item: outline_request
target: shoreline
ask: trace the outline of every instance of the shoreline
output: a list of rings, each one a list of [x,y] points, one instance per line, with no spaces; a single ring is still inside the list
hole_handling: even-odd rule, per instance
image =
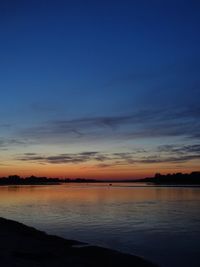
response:
[[[68,240],[54,235],[50,235],[36,229],[15,221],[6,219],[0,217],[0,251],[1,267],[23,267],[28,266],[33,267],[37,266],[38,267],[67,267],[110,267],[158,267],[157,265],[152,263],[147,260],[140,257],[101,247],[89,245],[89,244],[73,240]]]
[[[126,184],[130,184],[127,182],[115,182],[111,183],[107,182],[101,182],[102,185],[104,183],[108,185],[106,186],[113,187],[111,186],[118,187],[122,187],[116,184],[121,183],[125,184],[125,187],[146,187],[165,188],[200,188],[200,184],[161,184],[151,183],[141,182],[141,184],[139,185],[135,185],[134,183],[130,182],[131,185],[126,185]],[[1,184],[0,182],[0,187],[9,187],[32,186],[50,186],[61,185],[59,186],[66,185],[76,184],[81,185],[95,185],[96,183],[100,184],[98,182],[86,183],[85,182],[81,183],[75,183],[72,182],[68,183],[40,183],[30,184],[26,183],[14,184]]]

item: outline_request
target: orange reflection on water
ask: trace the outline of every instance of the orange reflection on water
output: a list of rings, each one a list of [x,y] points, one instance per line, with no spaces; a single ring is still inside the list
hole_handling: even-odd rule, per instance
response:
[[[115,203],[128,202],[152,201],[167,200],[182,200],[180,199],[189,200],[195,198],[193,197],[200,199],[200,194],[197,194],[197,188],[186,188],[172,187],[174,188],[166,187],[155,187],[143,186],[139,185],[136,186],[130,183],[115,183],[110,187],[108,183],[82,184],[72,184],[57,185],[45,186],[0,186],[0,198],[1,204],[6,203],[14,203],[18,204],[47,202],[57,204],[66,202],[98,204],[100,202],[110,203],[111,202]]]

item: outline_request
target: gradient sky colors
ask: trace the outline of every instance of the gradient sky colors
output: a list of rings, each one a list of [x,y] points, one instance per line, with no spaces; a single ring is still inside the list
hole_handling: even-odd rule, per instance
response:
[[[200,2],[195,0],[181,1],[138,0],[134,1],[43,1],[21,1],[1,0],[0,5],[0,155],[0,176],[17,173],[24,176],[33,174],[38,175],[69,177],[118,178],[129,178],[149,176],[157,172],[165,173],[182,171],[187,172],[199,170],[200,154],[200,36]]]

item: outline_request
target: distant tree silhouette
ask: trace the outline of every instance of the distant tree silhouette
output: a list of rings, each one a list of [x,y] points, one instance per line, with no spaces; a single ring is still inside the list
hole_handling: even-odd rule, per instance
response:
[[[150,182],[158,184],[200,184],[200,172],[193,172],[189,174],[184,174],[180,172],[179,173],[169,174],[163,175],[159,173],[156,173],[154,177],[146,178],[142,181],[149,182]]]
[[[18,183],[20,180],[21,179],[20,176],[16,175],[13,175],[8,177],[9,182],[14,183]]]

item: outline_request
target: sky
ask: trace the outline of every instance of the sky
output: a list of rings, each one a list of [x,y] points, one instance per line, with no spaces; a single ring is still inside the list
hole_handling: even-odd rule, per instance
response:
[[[196,0],[162,0],[85,1],[37,0],[0,0],[0,177],[15,174],[24,176],[33,175],[55,177],[80,177],[106,179],[128,179],[151,176],[158,172],[163,173],[188,172],[200,170],[200,51],[200,2]]]

